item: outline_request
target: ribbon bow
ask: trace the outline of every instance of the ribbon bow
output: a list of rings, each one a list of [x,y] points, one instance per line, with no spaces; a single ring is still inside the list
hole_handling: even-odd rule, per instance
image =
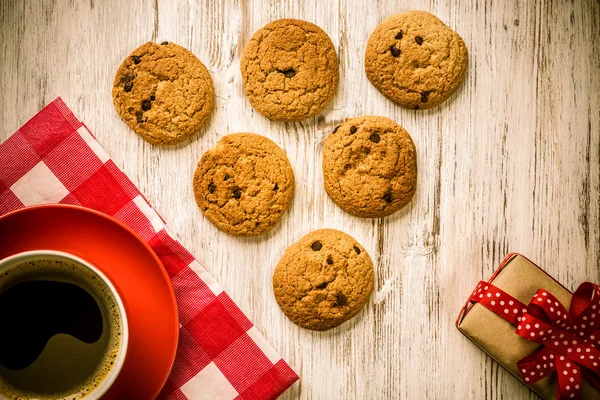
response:
[[[480,303],[506,320],[517,326],[516,333],[526,340],[538,343],[542,346],[534,352],[517,362],[522,379],[529,384],[535,383],[556,371],[558,380],[557,399],[581,399],[581,383],[583,378],[600,393],[600,327],[600,287],[590,282],[582,283],[572,297],[569,311],[548,291],[540,289],[527,306],[492,284],[481,281],[471,296],[471,300]]]

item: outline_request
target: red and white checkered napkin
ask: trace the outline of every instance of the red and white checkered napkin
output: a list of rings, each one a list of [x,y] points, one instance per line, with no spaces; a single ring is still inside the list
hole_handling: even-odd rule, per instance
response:
[[[125,223],[147,241],[161,260],[171,279],[177,299],[181,326],[178,351],[171,375],[158,398],[163,399],[208,399],[212,400],[253,399],[271,399],[277,397],[296,381],[298,377],[211,276],[169,232],[161,218],[127,177],[120,171],[83,123],[79,121],[59,98],[42,110],[0,146],[0,215],[20,208],[37,204],[54,203],[74,204],[101,211]]]

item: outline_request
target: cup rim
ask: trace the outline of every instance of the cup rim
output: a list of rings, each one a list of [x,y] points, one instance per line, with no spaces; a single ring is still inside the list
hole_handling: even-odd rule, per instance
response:
[[[95,274],[107,285],[117,304],[121,318],[121,325],[122,331],[120,348],[114,365],[104,380],[93,390],[83,397],[86,399],[98,399],[106,393],[113,384],[120,373],[125,361],[128,346],[129,336],[129,329],[127,320],[127,316],[124,304],[119,293],[107,276],[91,263],[80,257],[70,253],[62,251],[41,249],[42,250],[34,250],[17,253],[0,260],[0,271],[8,264],[15,263],[35,257],[44,256],[51,256],[68,259],[81,265],[90,270]],[[0,392],[0,400],[5,398]]]

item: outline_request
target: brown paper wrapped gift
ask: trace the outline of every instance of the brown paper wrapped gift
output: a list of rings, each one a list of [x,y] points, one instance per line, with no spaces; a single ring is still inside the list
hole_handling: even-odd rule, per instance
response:
[[[526,340],[515,333],[515,326],[479,303],[468,302],[461,311],[456,323],[458,329],[486,353],[518,379],[522,381],[521,377],[517,368],[517,362],[540,348],[541,344]],[[571,301],[572,293],[541,269],[523,256],[513,253],[506,257],[496,272],[488,282],[525,304],[529,303],[539,289],[544,289],[553,294],[560,303],[568,310]],[[557,398],[557,382],[556,373],[554,373],[534,384],[528,386],[544,399],[553,400]],[[582,399],[600,399],[600,394],[585,381],[582,382]]]

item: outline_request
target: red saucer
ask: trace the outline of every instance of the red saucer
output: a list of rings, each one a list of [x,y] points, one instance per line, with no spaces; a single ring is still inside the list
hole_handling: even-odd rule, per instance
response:
[[[158,395],[170,372],[177,348],[179,327],[176,300],[169,278],[159,259],[148,245],[129,228],[111,217],[96,211],[80,207],[64,205],[43,205],[18,210],[0,217],[0,259],[20,252],[45,249],[69,252],[90,262],[108,277],[117,289],[126,309],[129,328],[129,343],[125,362],[118,378],[103,399],[153,399]]]

